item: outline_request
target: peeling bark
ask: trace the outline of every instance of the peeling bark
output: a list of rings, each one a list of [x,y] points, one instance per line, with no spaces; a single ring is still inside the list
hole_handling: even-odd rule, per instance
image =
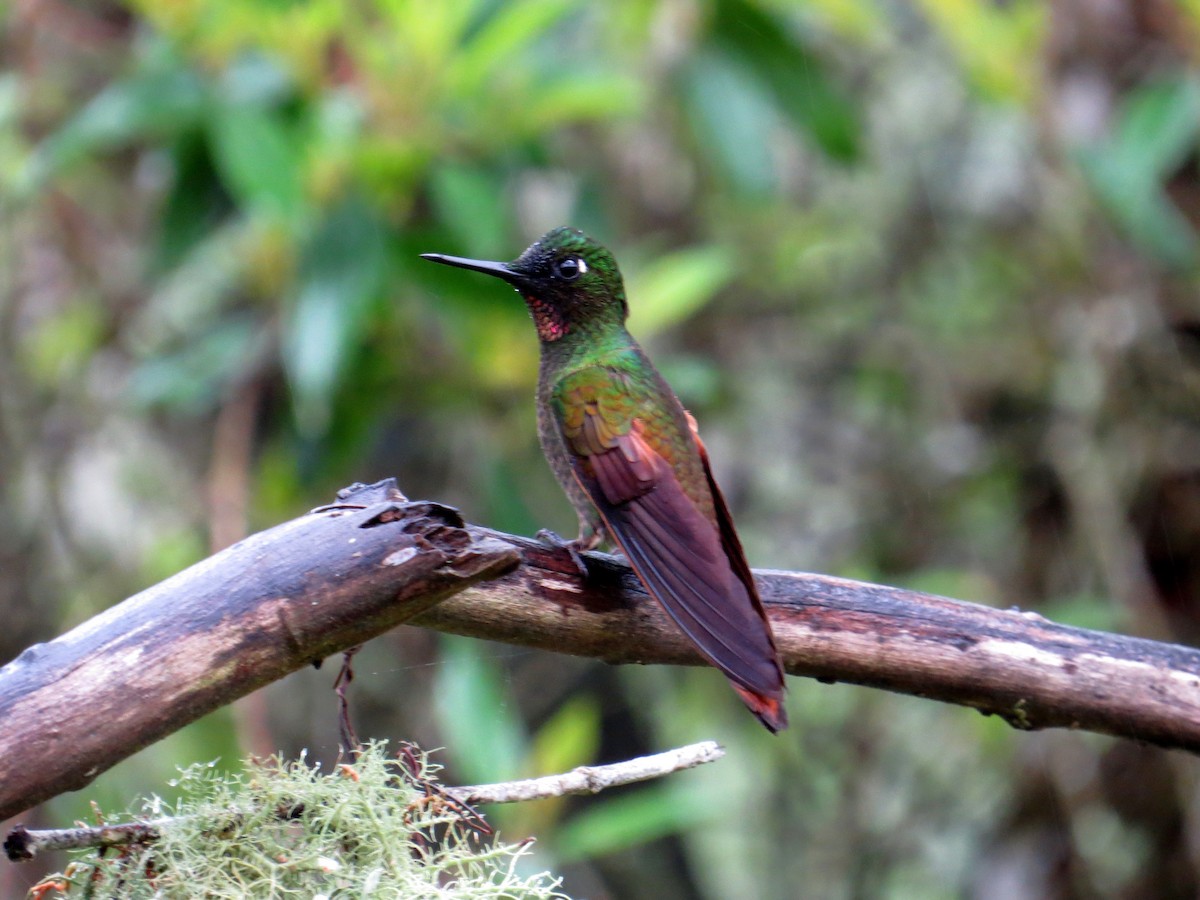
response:
[[[394,498],[363,507],[329,507],[255,535],[111,608],[51,642],[30,647],[0,671],[0,820],[63,792],[83,787],[120,760],[205,714],[284,675],[385,632],[474,581],[499,574],[517,563],[519,556],[511,544],[472,538],[454,510],[431,503],[408,503],[397,493]]]
[[[1021,731],[1057,727],[1088,730],[1200,753],[1200,652],[1194,648],[1061,625],[1030,611],[1003,610],[911,591],[814,574],[755,570],[755,578],[788,673],[830,682],[843,681],[968,706],[1003,718]],[[475,528],[474,534],[512,541],[522,549],[522,565],[499,578],[473,586],[415,618],[412,625],[623,663],[704,664],[697,654],[620,559],[600,554],[586,554],[590,575],[586,583],[575,574],[570,558],[527,540]]]
[[[463,524],[455,511],[434,503],[409,503],[387,482],[343,496],[344,502],[262,532],[131,598],[47,644],[34,645],[0,672],[0,820],[62,792],[81,787],[118,761],[209,711],[286,674],[404,623],[620,663],[704,664],[620,558],[586,553],[586,580],[568,554],[533,541]],[[818,575],[758,570],[755,575],[788,672],[829,681],[846,681],[973,707],[1022,729],[1080,728],[1200,753],[1200,650],[1059,625],[1031,612],[1000,610],[914,592]]]

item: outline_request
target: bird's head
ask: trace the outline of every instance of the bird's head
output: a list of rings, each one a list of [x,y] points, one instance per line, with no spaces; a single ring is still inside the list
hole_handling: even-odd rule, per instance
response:
[[[518,258],[511,262],[493,262],[436,254],[422,254],[423,258],[440,263],[481,272],[500,278],[511,284],[524,299],[543,342],[555,342],[569,335],[592,331],[596,328],[623,324],[627,311],[622,277],[614,257],[607,249],[577,229],[561,227],[549,232],[527,248]]]

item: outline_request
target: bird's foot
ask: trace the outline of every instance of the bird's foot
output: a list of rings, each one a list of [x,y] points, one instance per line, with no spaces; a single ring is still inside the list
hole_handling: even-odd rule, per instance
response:
[[[552,530],[542,529],[537,532],[536,537],[544,544],[554,549],[567,552],[583,578],[588,578],[589,572],[586,563],[580,551],[581,541],[565,539]]]

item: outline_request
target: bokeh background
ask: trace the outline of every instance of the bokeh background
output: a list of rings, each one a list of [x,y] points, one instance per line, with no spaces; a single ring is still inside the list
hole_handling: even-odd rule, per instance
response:
[[[420,262],[420,251],[509,259],[549,227],[574,223],[611,246],[627,275],[634,329],[700,422],[753,565],[841,574],[1039,612],[1060,621],[1190,643],[1200,637],[1200,167],[1200,2],[1161,0],[511,0],[12,0],[0,9],[0,661],[242,537],[329,500],[341,485],[395,475],[407,494],[455,504],[470,520],[519,533],[575,523],[536,446],[532,394],[538,348],[522,303],[500,283]],[[1023,734],[968,710],[847,686],[791,681],[791,731],[772,739],[742,709],[717,672],[626,668],[402,629],[364,649],[352,693],[359,733],[440,748],[448,782],[498,781],[715,737],[731,751],[718,765],[605,796],[490,811],[504,837],[538,836],[536,863],[563,873],[569,893],[596,898],[1194,898],[1200,891],[1200,769],[1193,758],[1079,733]],[[297,674],[192,726],[24,820],[54,826],[167,788],[176,764],[279,750],[331,760],[337,741],[331,667]],[[0,894],[15,897],[39,871],[3,865]]]

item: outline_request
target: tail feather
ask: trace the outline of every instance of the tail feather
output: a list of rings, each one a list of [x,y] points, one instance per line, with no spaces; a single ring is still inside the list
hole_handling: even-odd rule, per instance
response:
[[[744,703],[766,728],[773,733],[777,733],[787,728],[788,724],[788,719],[786,711],[783,705],[781,695],[769,696],[756,693],[746,689],[735,683],[731,682],[732,686]]]

